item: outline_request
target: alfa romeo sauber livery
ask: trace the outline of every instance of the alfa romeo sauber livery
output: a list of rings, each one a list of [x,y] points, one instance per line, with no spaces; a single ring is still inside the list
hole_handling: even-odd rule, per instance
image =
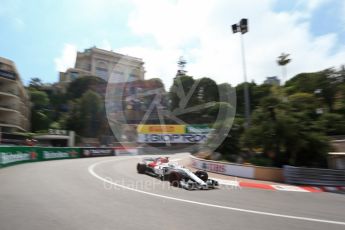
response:
[[[162,180],[169,180],[172,186],[181,187],[188,190],[205,189],[212,189],[218,186],[218,182],[212,179],[209,179],[207,172],[203,171],[199,171],[193,172],[186,168],[174,162],[169,162],[169,157],[160,157],[156,158],[146,157],[148,158],[143,158],[142,162],[137,164],[137,169],[138,173],[143,174],[147,174],[158,177]]]

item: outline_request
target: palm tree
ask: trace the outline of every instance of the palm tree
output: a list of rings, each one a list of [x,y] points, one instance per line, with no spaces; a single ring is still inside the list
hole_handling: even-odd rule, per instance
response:
[[[288,58],[290,54],[287,54],[283,53],[278,57],[277,61],[278,65],[282,66],[282,83],[285,80],[286,76],[286,67],[285,67],[289,62],[290,64],[291,59]]]

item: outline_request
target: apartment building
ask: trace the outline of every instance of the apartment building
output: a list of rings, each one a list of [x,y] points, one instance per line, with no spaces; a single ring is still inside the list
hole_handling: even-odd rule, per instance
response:
[[[5,133],[21,132],[30,130],[30,102],[28,93],[24,87],[14,62],[8,59],[0,57],[0,132]]]
[[[59,77],[59,85],[62,90],[65,90],[69,83],[75,79],[84,76],[90,75],[99,77],[106,81],[110,78],[119,82],[142,80],[144,79],[145,70],[144,69],[144,63],[142,59],[129,56],[101,49],[95,47],[91,47],[93,48],[86,49],[82,52],[78,52],[76,59],[75,67],[69,69],[65,72],[60,72]]]

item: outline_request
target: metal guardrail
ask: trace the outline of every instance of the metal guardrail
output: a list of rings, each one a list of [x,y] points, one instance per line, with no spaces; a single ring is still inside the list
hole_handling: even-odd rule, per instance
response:
[[[286,165],[283,170],[285,182],[293,184],[318,185],[316,186],[345,186],[345,170],[322,169],[318,168],[313,168],[295,167]]]

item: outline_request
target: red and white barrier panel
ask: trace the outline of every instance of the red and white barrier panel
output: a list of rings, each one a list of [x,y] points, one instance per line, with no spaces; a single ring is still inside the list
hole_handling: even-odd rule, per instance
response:
[[[214,179],[217,180],[221,185],[230,186],[234,188],[251,188],[269,190],[283,191],[294,192],[314,192],[312,193],[319,192],[345,192],[345,187],[328,187],[324,186],[320,187],[312,186],[301,186],[287,185],[267,184],[257,183],[248,181],[226,180],[218,179]]]

